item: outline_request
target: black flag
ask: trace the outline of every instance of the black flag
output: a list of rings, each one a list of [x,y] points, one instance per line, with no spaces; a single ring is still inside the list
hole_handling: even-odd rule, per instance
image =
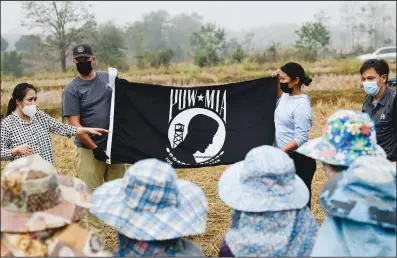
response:
[[[275,131],[274,126],[274,112],[276,105],[277,79],[268,77],[254,80],[215,86],[177,87],[148,84],[129,82],[123,79],[116,79],[115,83],[113,119],[109,119],[113,127],[108,144],[111,164],[122,163],[132,164],[142,159],[153,158],[168,162],[174,167],[198,167],[229,164],[242,160],[250,149],[259,146],[273,144]]]

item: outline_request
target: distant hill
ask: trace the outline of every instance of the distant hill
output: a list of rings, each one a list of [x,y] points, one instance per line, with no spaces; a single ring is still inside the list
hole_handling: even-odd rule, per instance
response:
[[[272,42],[278,42],[284,47],[291,47],[295,45],[296,40],[298,40],[298,35],[294,32],[299,29],[301,25],[293,23],[289,24],[276,24],[257,27],[244,29],[239,31],[226,30],[228,38],[236,38],[240,43],[244,41],[246,35],[253,32],[254,36],[251,43],[251,48],[257,50],[262,50],[272,44]],[[346,33],[342,27],[338,26],[330,27],[331,41],[331,46],[336,48],[346,46]]]
[[[7,40],[8,44],[9,44],[7,49],[6,50],[6,51],[10,51],[15,50],[15,43],[19,40],[22,35],[23,34],[17,33],[12,33],[7,34],[2,34],[1,36]]]
[[[282,47],[289,47],[293,46],[298,38],[295,32],[295,30],[299,29],[301,25],[293,23],[287,24],[276,24],[247,28],[238,31],[226,28],[225,29],[227,39],[235,38],[240,43],[244,42],[246,34],[254,33],[250,48],[256,50],[262,50],[272,44],[272,42],[277,42],[281,43]],[[334,48],[346,47],[348,45],[346,31],[344,27],[340,26],[330,26],[331,42],[331,47]],[[1,34],[8,41],[9,45],[6,51],[11,51],[15,49],[14,43],[15,44],[23,34],[17,30],[13,33]],[[392,42],[396,42],[395,32],[386,27],[384,33],[387,35],[391,35]]]

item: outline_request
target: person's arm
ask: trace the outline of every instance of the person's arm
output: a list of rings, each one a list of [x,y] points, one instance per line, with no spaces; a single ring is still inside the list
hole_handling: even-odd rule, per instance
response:
[[[280,97],[281,97],[283,93],[280,87],[280,83],[279,76],[280,69],[278,69],[274,72],[273,72],[271,76],[273,77],[277,77],[277,104]]]
[[[295,150],[299,147],[304,143],[308,141],[308,135],[312,125],[312,112],[310,107],[306,105],[301,104],[296,107],[296,108],[294,112],[294,125],[295,123],[294,139],[286,145],[282,150],[288,153]]]
[[[287,145],[282,148],[283,151],[287,153],[289,153],[295,150],[299,147],[298,144],[297,144],[295,139],[294,139],[287,144]]]
[[[21,145],[16,147],[12,149],[8,146],[10,146],[9,142],[10,138],[9,130],[2,122],[1,127],[1,160],[10,160],[14,157],[20,154],[23,155],[31,155],[32,153],[32,148],[26,144]]]
[[[4,123],[1,123],[1,160],[9,160],[13,157],[12,153],[12,149],[9,148],[9,132],[7,128],[5,127]]]
[[[277,86],[278,84],[277,89],[277,97],[278,99],[281,98],[281,97],[283,93],[280,87],[280,81],[281,80],[277,79]]]
[[[75,137],[79,137],[78,138],[84,145],[85,146],[90,149],[93,150],[97,148],[97,146],[94,141],[90,138],[88,134],[79,134]],[[82,127],[80,123],[80,116],[75,115],[73,116],[68,116],[67,118],[68,124],[78,127]]]
[[[60,136],[69,136],[69,137],[77,135],[84,135],[89,134],[100,135],[108,133],[109,132],[105,129],[97,128],[92,128],[79,126],[75,126],[62,123],[57,121],[55,118],[51,117],[47,114],[46,113],[46,118],[49,124],[50,131]]]

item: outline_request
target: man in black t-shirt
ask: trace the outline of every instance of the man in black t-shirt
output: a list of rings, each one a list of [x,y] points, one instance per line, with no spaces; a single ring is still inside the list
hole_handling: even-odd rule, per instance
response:
[[[396,161],[397,136],[396,121],[396,115],[394,114],[393,105],[396,93],[392,88],[388,87],[386,83],[388,79],[389,71],[389,67],[385,60],[381,60],[371,59],[364,62],[360,69],[361,79],[364,89],[367,94],[363,104],[362,111],[368,114],[372,118],[375,123],[377,142],[384,150],[387,154],[387,158],[391,161]]]

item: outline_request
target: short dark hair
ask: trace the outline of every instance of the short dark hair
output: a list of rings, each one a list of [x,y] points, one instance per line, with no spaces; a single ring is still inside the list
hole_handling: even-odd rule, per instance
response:
[[[388,80],[389,73],[390,71],[389,66],[385,60],[383,59],[378,60],[376,59],[369,59],[363,63],[360,69],[360,73],[361,75],[367,70],[373,68],[379,76],[386,75],[386,80]]]

